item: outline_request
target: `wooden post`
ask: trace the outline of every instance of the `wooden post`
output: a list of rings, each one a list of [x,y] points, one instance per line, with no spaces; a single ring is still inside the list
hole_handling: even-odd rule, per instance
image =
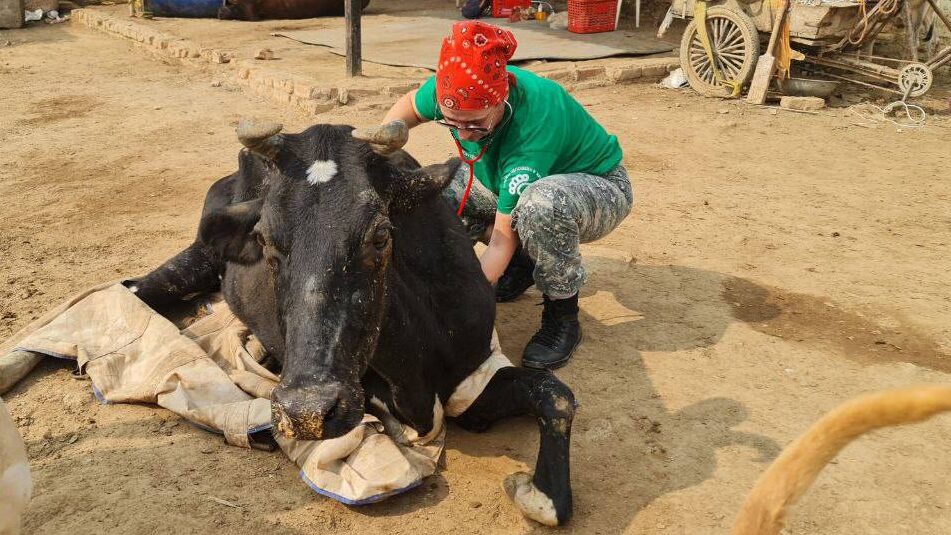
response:
[[[363,0],[345,0],[346,38],[346,67],[348,76],[353,77],[362,75],[361,23],[361,15]]]
[[[919,62],[918,51],[919,40],[918,37],[918,27],[913,24],[914,16],[912,12],[912,8],[910,3],[906,1],[903,3],[905,20],[905,24],[907,44],[911,61],[915,62]]]
[[[9,29],[21,28],[24,24],[24,0],[0,0],[0,28],[11,28]]]

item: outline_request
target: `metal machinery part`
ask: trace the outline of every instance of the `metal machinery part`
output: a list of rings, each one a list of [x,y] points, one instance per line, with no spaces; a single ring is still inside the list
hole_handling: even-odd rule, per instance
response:
[[[933,80],[933,74],[931,68],[924,64],[920,63],[912,63],[907,65],[900,70],[897,83],[902,93],[912,97],[918,97],[924,95],[931,87]]]

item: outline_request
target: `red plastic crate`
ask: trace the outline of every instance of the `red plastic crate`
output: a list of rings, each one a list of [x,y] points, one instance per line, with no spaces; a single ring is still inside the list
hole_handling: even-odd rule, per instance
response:
[[[616,23],[618,0],[568,0],[568,31],[575,33],[597,33],[615,31]]]
[[[531,7],[531,0],[493,0],[492,5],[492,16],[496,18],[506,18],[510,16],[514,8],[519,7],[517,8],[527,9]]]

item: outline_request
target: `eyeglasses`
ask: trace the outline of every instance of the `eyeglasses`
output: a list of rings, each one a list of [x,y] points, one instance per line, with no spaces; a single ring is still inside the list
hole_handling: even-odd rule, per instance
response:
[[[469,124],[460,124],[448,121],[444,118],[439,119],[435,119],[434,122],[441,126],[459,131],[468,132],[485,135],[492,132],[494,128],[490,128]],[[506,124],[511,117],[512,113],[511,104],[506,100],[504,103],[506,107],[506,111],[510,112],[505,119]],[[488,118],[478,121],[481,122],[485,122]]]
[[[479,126],[472,126],[452,123],[444,119],[438,119],[433,122],[441,126],[459,131],[481,134],[488,134],[493,129]]]

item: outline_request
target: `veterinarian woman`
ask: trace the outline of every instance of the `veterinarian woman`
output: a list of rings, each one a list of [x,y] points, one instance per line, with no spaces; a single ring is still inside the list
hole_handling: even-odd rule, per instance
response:
[[[507,64],[518,46],[511,32],[479,21],[466,21],[453,24],[450,35],[444,39],[435,76],[402,98],[388,111],[382,126],[353,132],[355,137],[374,142],[376,150],[385,153],[402,147],[407,138],[406,129],[431,120],[447,128],[465,162],[446,192],[457,209],[463,201],[473,166],[475,179],[461,215],[470,236],[489,245],[480,260],[484,274],[495,286],[498,302],[514,300],[534,283],[544,293],[544,308],[540,327],[523,353],[523,366],[554,369],[566,364],[582,339],[578,316],[578,293],[586,278],[578,244],[600,239],[616,227],[630,212],[634,196],[616,136],[609,135],[559,84]]]

